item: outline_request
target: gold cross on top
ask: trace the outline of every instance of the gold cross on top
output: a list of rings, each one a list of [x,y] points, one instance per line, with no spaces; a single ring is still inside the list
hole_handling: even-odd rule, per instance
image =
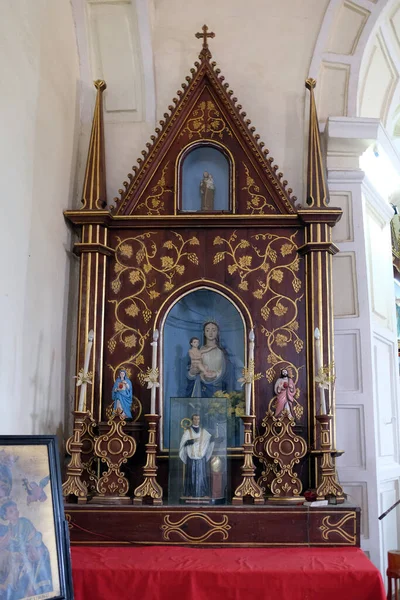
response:
[[[208,27],[207,25],[203,25],[202,29],[203,33],[196,33],[195,36],[197,39],[203,38],[203,49],[208,49],[207,37],[208,38],[214,38],[216,33],[212,32],[208,33]]]

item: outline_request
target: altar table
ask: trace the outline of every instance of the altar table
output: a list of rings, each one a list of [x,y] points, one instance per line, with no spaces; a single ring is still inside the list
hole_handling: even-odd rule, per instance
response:
[[[167,547],[94,547],[71,547],[75,600],[129,600],[133,598],[143,600],[342,600],[385,600],[386,596],[380,573],[359,548],[238,548],[197,548],[173,546]]]

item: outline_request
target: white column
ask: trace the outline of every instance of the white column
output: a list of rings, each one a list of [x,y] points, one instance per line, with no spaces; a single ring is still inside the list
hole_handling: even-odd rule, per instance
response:
[[[367,148],[378,141],[390,150],[386,134],[377,119],[335,117],[329,119],[326,129],[328,180],[332,206],[340,206],[345,214],[333,231],[333,240],[341,250],[333,259],[335,334],[337,448],[346,452],[337,462],[338,474],[342,485],[350,500],[360,505],[362,509],[361,533],[362,547],[382,572],[385,567],[387,545],[399,547],[396,510],[386,517],[386,523],[377,521],[379,514],[398,497],[398,482],[400,475],[396,419],[398,407],[398,367],[395,353],[394,298],[391,261],[389,220],[393,214],[387,200],[369,182],[366,175],[360,168],[360,158]]]

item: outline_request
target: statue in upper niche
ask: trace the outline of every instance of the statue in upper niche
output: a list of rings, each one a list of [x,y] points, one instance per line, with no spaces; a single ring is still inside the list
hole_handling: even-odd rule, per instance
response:
[[[214,205],[215,185],[213,177],[209,172],[205,171],[203,174],[203,178],[200,183],[201,211],[210,211],[214,210]]]

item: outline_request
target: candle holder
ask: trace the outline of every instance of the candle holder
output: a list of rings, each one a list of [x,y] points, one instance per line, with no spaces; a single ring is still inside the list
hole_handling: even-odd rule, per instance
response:
[[[255,467],[253,461],[253,447],[254,449],[252,431],[254,422],[256,417],[253,415],[241,416],[244,426],[244,442],[243,447],[244,459],[244,463],[241,469],[243,477],[242,483],[236,488],[232,502],[233,505],[242,505],[244,498],[248,496],[252,498],[255,504],[264,504],[263,489],[255,482]]]
[[[335,497],[337,503],[343,503],[345,500],[344,492],[337,479],[335,463],[334,458],[341,455],[344,452],[332,449],[331,428],[332,415],[324,414],[316,415],[316,419],[320,426],[320,449],[314,450],[310,453],[315,456],[321,456],[320,472],[321,482],[317,489],[317,500],[321,500],[331,496]]]
[[[71,460],[66,471],[66,480],[62,486],[62,492],[65,500],[72,496],[76,496],[78,504],[86,504],[88,493],[87,484],[81,478],[83,471],[83,466],[81,458],[82,448],[83,445],[81,440],[84,430],[84,423],[86,418],[90,416],[90,411],[73,411],[74,421],[73,435],[67,440],[66,449],[71,456]]]
[[[156,436],[157,426],[160,419],[160,415],[152,414],[146,414],[144,417],[148,424],[149,441],[146,445],[146,463],[143,468],[144,482],[134,490],[133,505],[142,505],[144,498],[149,497],[152,501],[153,505],[163,505],[162,495],[163,497],[163,491],[156,479],[158,468],[156,464],[156,448],[157,450]]]

